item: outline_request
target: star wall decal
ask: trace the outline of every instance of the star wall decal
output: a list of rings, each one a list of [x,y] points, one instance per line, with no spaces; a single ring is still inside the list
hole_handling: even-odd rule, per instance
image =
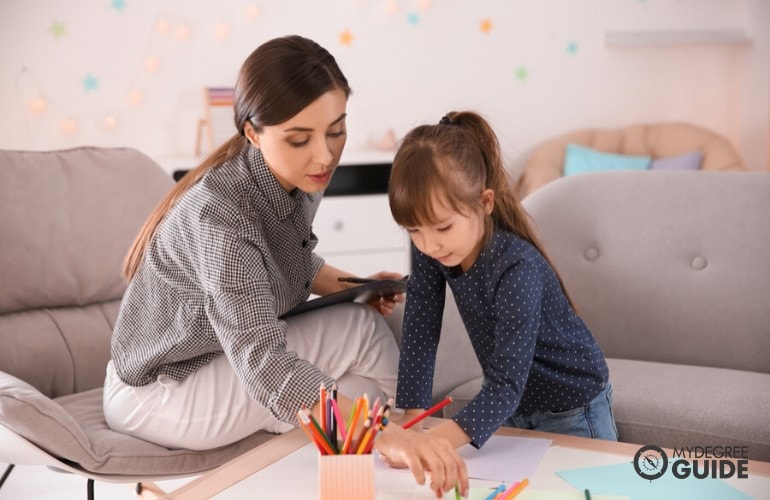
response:
[[[342,45],[347,46],[351,46],[353,41],[355,37],[354,36],[350,30],[347,29],[339,33],[339,43]]]
[[[98,86],[98,79],[93,76],[92,74],[88,73],[85,78],[81,80],[85,90],[90,91],[96,90]]]
[[[493,27],[493,24],[490,18],[486,18],[480,22],[480,24],[479,28],[482,33],[488,34],[492,31]]]
[[[526,68],[522,66],[519,66],[515,71],[515,75],[517,80],[521,81],[525,81],[528,75],[528,72]]]
[[[420,18],[418,13],[414,12],[408,14],[407,19],[407,23],[413,26],[417,25],[420,21]]]
[[[50,27],[49,27],[48,31],[53,34],[54,38],[58,39],[67,34],[65,24],[59,21],[54,21]]]
[[[120,12],[126,7],[126,1],[124,0],[112,0],[111,5],[112,8],[117,11]]]
[[[568,43],[566,51],[571,55],[575,55],[578,51],[578,47],[579,49],[577,42],[572,41]]]

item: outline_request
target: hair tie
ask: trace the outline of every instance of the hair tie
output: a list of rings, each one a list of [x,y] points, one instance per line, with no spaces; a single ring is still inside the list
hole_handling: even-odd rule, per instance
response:
[[[453,125],[455,124],[452,120],[448,115],[444,115],[440,120],[439,124],[442,125]]]

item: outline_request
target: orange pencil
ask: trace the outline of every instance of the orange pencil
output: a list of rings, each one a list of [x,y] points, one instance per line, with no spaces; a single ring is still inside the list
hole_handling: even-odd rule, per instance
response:
[[[316,445],[329,455],[335,454],[328,440],[321,430],[320,427],[314,417],[308,412],[306,413],[300,410],[299,414],[300,422],[304,424],[308,427],[315,437]]]
[[[319,391],[320,425],[321,429],[324,434],[328,433],[327,432],[326,411],[326,389],[322,382]]]
[[[370,439],[372,438],[372,434],[375,428],[372,426],[365,432],[361,440],[357,450],[356,454],[363,454],[365,449],[366,449]]]
[[[349,452],[353,437],[354,433],[360,414],[362,410],[363,403],[360,397],[359,397],[354,404],[353,417],[348,430],[347,431],[347,435],[342,448],[341,453],[345,454]]]
[[[508,490],[501,494],[500,499],[503,500],[510,500],[516,497],[528,484],[528,479],[524,478],[521,482],[517,483],[510,488]]]

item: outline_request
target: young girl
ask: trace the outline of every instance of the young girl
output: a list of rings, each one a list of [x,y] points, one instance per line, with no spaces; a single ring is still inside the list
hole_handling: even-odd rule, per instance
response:
[[[408,284],[399,367],[396,405],[406,409],[406,419],[431,405],[432,377],[440,334],[446,284],[450,287],[485,377],[480,392],[452,418],[428,432],[447,439],[455,447],[468,443],[479,448],[502,425],[611,440],[618,440],[611,408],[611,390],[605,358],[590,331],[577,315],[561,281],[534,232],[527,215],[512,191],[502,162],[497,138],[489,125],[478,113],[450,112],[436,125],[419,126],[404,138],[393,163],[389,187],[390,206],[395,220],[409,231],[412,242],[412,271]]]

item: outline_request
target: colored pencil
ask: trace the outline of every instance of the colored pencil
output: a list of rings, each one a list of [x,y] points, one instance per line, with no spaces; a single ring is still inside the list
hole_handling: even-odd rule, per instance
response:
[[[328,442],[328,438],[322,431],[318,423],[312,414],[308,411],[301,413],[301,421],[310,427],[316,437],[317,445],[327,453],[331,455],[335,454],[330,443]]]
[[[498,495],[504,491],[505,491],[505,484],[501,483],[498,487],[487,496],[484,500],[494,500]]]
[[[353,417],[348,429],[346,438],[343,444],[343,447],[341,451],[342,454],[347,454],[350,450],[354,434],[355,429],[362,409],[363,404],[361,398],[358,398],[354,406]]]
[[[441,402],[426,410],[402,426],[405,429],[407,429],[429,416],[435,413],[452,402],[452,397],[447,397]]]
[[[516,497],[528,484],[528,479],[524,478],[522,481],[515,484],[501,495],[501,500],[510,500]]]
[[[333,412],[337,422],[337,426],[339,430],[343,443],[346,438],[347,433],[346,431],[346,427],[342,419],[336,399],[332,399],[332,404]]]
[[[322,382],[319,391],[319,408],[320,426],[323,433],[325,434],[327,433],[326,412],[326,389]]]

